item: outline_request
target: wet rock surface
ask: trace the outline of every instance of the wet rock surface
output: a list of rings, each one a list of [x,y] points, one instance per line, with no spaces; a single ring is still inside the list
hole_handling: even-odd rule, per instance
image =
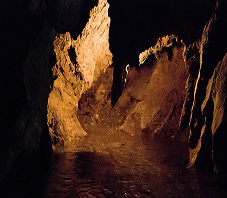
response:
[[[104,128],[93,128],[93,126],[89,126],[90,130],[89,136],[76,147],[71,151],[72,148],[65,148],[69,151],[63,154],[59,153],[54,154],[53,162],[55,162],[52,168],[53,174],[50,178],[46,192],[48,197],[59,197],[72,194],[79,197],[167,197],[174,197],[179,194],[180,198],[180,187],[182,187],[182,191],[186,190],[187,195],[187,188],[194,194],[193,187],[187,187],[181,185],[181,179],[186,179],[182,170],[173,170],[177,166],[183,168],[185,162],[183,160],[183,151],[177,159],[173,156],[168,156],[164,148],[160,150],[160,144],[153,142],[152,145],[139,137],[132,137],[128,134],[124,134],[118,131],[114,131]],[[174,181],[177,174],[179,179],[179,189],[175,187],[178,183]],[[60,187],[66,184],[66,189],[71,188],[70,193]],[[57,193],[55,189],[60,189]],[[167,169],[171,167],[171,171]]]
[[[76,142],[66,147],[64,152],[54,152],[52,158],[49,171],[41,164],[37,162],[31,167],[32,163],[28,163],[28,169],[24,166],[17,168],[16,174],[13,174],[0,193],[4,197],[60,197],[77,197],[81,198],[86,197],[152,197],[156,198],[161,197],[180,197],[213,198],[211,197],[223,198],[227,196],[226,188],[218,186],[215,180],[211,175],[204,177],[203,173],[198,174],[194,168],[185,169],[186,164],[185,157],[187,154],[187,143],[179,141],[150,141],[140,136],[130,136],[129,134],[103,127],[96,127],[89,125],[87,129],[88,136],[81,140],[80,143]]]

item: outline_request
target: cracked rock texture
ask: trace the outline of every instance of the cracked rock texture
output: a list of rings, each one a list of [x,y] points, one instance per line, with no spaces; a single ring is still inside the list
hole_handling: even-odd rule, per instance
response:
[[[196,55],[198,49],[195,50],[194,58],[188,60],[190,73],[189,78],[193,80],[187,84],[188,94],[186,96],[185,103],[188,108],[183,108],[182,118],[186,118],[189,123],[190,132],[189,143],[190,156],[189,167],[195,163],[202,167],[208,167],[212,168],[214,166],[216,171],[226,172],[226,167],[227,161],[226,152],[221,152],[221,150],[226,150],[226,131],[224,128],[226,124],[225,116],[226,112],[226,65],[227,39],[226,37],[227,33],[225,28],[227,23],[226,16],[227,5],[226,1],[219,1],[210,19],[207,23],[204,29],[200,44],[195,48],[199,48],[200,56]],[[187,109],[190,109],[190,119],[188,115]],[[194,71],[198,71],[198,76],[194,75]],[[184,125],[185,120],[183,119],[181,123]],[[190,96],[194,96],[192,101]],[[189,57],[192,56],[188,52]]]
[[[93,83],[92,88],[85,92],[79,102],[79,109],[78,111],[79,119],[85,129],[91,125],[101,127],[108,126],[110,130],[121,130],[125,133],[138,136],[145,134],[154,137],[174,137],[179,131],[179,121],[185,93],[185,84],[187,77],[187,72],[184,64],[183,53],[184,47],[182,44],[178,43],[173,44],[172,37],[167,37],[156,44],[156,47],[152,50],[158,55],[158,60],[153,53],[149,54],[146,61],[138,70],[135,68],[129,69],[127,80],[127,84],[119,100],[114,107],[111,107],[110,94],[111,96],[112,75],[113,68],[108,68],[106,72],[100,76],[98,80]],[[141,54],[141,56],[146,55],[148,50]]]
[[[78,121],[76,113],[78,108],[78,101],[83,93],[89,88],[93,82],[112,62],[112,55],[109,50],[109,42],[108,44],[110,19],[108,16],[108,10],[109,6],[106,0],[100,0],[98,6],[93,9],[90,14],[90,18],[81,35],[78,36],[77,40],[73,40],[70,35],[70,33],[62,34],[57,35],[54,42],[54,55],[56,59],[56,64],[52,67],[53,77],[53,88],[49,96],[48,103],[48,121],[49,131],[54,145],[61,145],[73,139],[85,136],[86,134]]]
[[[142,67],[145,67],[146,69],[150,68],[151,72],[150,75],[145,82],[141,79],[142,80],[137,80],[135,87],[131,87],[132,92],[129,87],[127,91],[126,89],[126,94],[132,95],[130,96],[138,101],[137,102],[132,109],[125,122],[120,128],[129,133],[136,133],[140,131],[149,132],[153,136],[158,136],[162,135],[165,136],[170,137],[177,133],[178,129],[178,121],[180,114],[185,91],[185,83],[187,76],[186,69],[185,71],[183,56],[182,58],[183,47],[177,47],[175,46],[172,48],[173,52],[173,57],[170,58],[167,52],[162,52],[159,59],[153,63],[149,65],[144,64]],[[129,81],[130,79],[130,73],[129,75]],[[144,73],[142,76],[145,77]]]

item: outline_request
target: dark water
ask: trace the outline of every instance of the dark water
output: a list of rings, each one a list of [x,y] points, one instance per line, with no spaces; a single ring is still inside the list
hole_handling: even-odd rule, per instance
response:
[[[65,198],[76,197],[80,198],[111,197],[133,197],[174,198],[186,197],[190,198],[211,197],[227,197],[226,190],[216,185],[214,178],[210,176],[200,175],[196,172],[194,168],[189,169],[185,169],[186,162],[185,157],[187,154],[186,145],[182,142],[177,142],[171,141],[165,142],[155,141],[149,142],[138,136],[131,137],[129,134],[125,134],[121,132],[111,132],[100,129],[100,131],[94,132],[80,142],[75,144],[73,143],[62,152],[54,152],[49,168],[35,161],[32,166],[28,163],[25,169],[16,170],[2,190],[2,197],[32,197]]]

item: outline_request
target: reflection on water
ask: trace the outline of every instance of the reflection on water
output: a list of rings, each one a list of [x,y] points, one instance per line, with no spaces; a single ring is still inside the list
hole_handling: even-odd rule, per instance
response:
[[[194,169],[185,169],[185,157],[187,153],[186,145],[180,142],[147,142],[140,137],[135,136],[131,137],[130,135],[119,132],[109,132],[100,129],[100,131],[91,133],[88,137],[75,146],[70,146],[63,152],[53,152],[52,161],[49,169],[43,168],[43,164],[35,162],[32,168],[29,168],[29,164],[23,169],[14,171],[13,176],[9,179],[8,184],[4,186],[4,197],[30,197],[67,198],[76,197],[81,198],[110,197],[134,197],[175,198],[186,197],[190,198],[211,197],[227,197],[226,192],[215,186],[211,177],[207,178],[203,176],[200,178]]]

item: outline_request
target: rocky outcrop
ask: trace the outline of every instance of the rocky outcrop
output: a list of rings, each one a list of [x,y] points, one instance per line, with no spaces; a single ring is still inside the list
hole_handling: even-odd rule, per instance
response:
[[[132,67],[138,67],[139,63],[138,58],[141,52],[156,44],[158,38],[167,35],[176,34],[181,40],[182,38],[187,47],[201,38],[202,32],[207,21],[210,18],[215,7],[216,0],[204,1],[206,0],[187,0],[183,1],[179,0],[167,1],[163,0],[159,1],[149,1],[143,0],[139,1],[121,0],[110,0],[110,9],[109,14],[111,19],[110,32],[110,49],[113,55],[114,70],[114,74],[112,92],[112,106],[116,103],[124,88],[126,82],[122,78],[126,79],[125,68],[128,64]]]
[[[54,65],[52,70],[53,74],[53,88],[49,96],[48,105],[48,121],[49,131],[55,146],[62,145],[75,139],[86,135],[86,133],[83,129],[78,121],[77,116],[78,102],[82,94],[91,87],[91,85],[97,78],[112,62],[112,55],[109,50],[109,45],[108,41],[110,20],[108,16],[108,10],[109,6],[106,0],[100,0],[98,6],[93,9],[90,14],[90,18],[81,35],[75,41],[71,38],[70,33],[56,36],[54,43],[54,52],[56,59],[56,64]]]
[[[158,41],[155,47],[152,47],[140,54],[141,67],[139,69],[133,68],[132,69],[128,68],[127,84],[121,96],[115,106],[112,109],[110,94],[111,96],[112,74],[113,68],[109,68],[93,83],[91,88],[85,92],[79,102],[78,117],[83,127],[87,130],[98,131],[104,127],[111,131],[115,131],[120,130],[133,136],[138,136],[145,135],[153,137],[161,137],[174,138],[179,132],[178,126],[184,97],[187,74],[184,64],[183,54],[184,48],[183,44],[176,42],[176,37],[172,36],[168,37],[164,37]]]
[[[185,91],[184,87],[187,75],[184,65],[184,61],[182,55],[183,47],[176,47],[176,46],[172,48],[173,52],[173,55],[170,60],[167,52],[160,52],[160,56],[158,60],[153,63],[149,65],[144,65],[141,67],[148,67],[152,68],[152,73],[146,84],[142,81],[138,80],[136,85],[134,88],[130,88],[134,91],[128,91],[129,88],[124,91],[128,94],[135,100],[137,100],[137,102],[132,109],[127,118],[125,122],[121,127],[124,131],[135,134],[141,131],[145,132],[152,136],[161,137],[159,136],[171,137],[177,134],[178,128],[178,121],[180,114]],[[130,82],[130,72],[128,77]]]
[[[221,148],[217,142],[221,140],[221,146],[226,141],[216,138],[214,143],[215,134],[217,129],[222,130],[225,125],[223,114],[225,107],[225,91],[223,91],[225,86],[225,78],[223,75],[224,69],[216,69],[218,62],[222,60],[227,50],[226,27],[227,2],[223,0],[205,1],[160,1],[156,2],[140,1],[140,5],[135,1],[110,1],[110,16],[112,20],[110,28],[110,48],[113,55],[114,70],[112,92],[112,105],[115,105],[122,94],[127,82],[127,67],[138,66],[138,54],[147,44],[154,45],[158,37],[163,35],[173,33],[180,37],[186,45],[187,48],[184,54],[185,61],[189,76],[186,84],[186,94],[181,117],[180,126],[182,130],[186,129],[190,124],[190,136],[189,141],[190,153],[190,159],[189,166],[193,165],[197,159],[198,164],[208,165],[217,164],[214,159],[218,152],[215,152],[215,147]],[[222,79],[220,84],[213,83],[218,79]],[[218,96],[212,93],[217,92],[222,94]],[[216,102],[221,100],[219,106]],[[226,64],[224,60],[222,64]],[[224,160],[220,160],[225,164]]]
[[[209,163],[211,167],[214,164],[219,169],[220,166],[223,172],[226,163],[226,153],[220,154],[220,148],[225,148],[224,144],[225,140],[225,132],[223,126],[225,126],[225,118],[226,104],[225,106],[226,98],[226,56],[224,57],[227,50],[226,46],[227,46],[226,32],[225,27],[227,22],[226,17],[227,3],[224,1],[220,1],[215,10],[211,18],[208,22],[204,30],[200,47],[199,72],[196,81],[195,87],[192,91],[194,95],[194,98],[191,110],[190,121],[190,137],[189,141],[190,153],[190,161],[189,166],[193,165],[196,161],[201,165],[207,166]],[[217,129],[219,135],[216,135]],[[217,63],[222,60],[222,63]]]
[[[184,57],[185,65],[189,75],[188,76],[186,83],[185,90],[186,90],[184,103],[183,106],[180,121],[180,128],[183,132],[188,126],[188,121],[190,120],[191,108],[193,103],[194,97],[194,90],[196,85],[196,81],[198,76],[199,68],[200,48],[200,41],[197,41],[186,48],[183,55],[184,55]]]

